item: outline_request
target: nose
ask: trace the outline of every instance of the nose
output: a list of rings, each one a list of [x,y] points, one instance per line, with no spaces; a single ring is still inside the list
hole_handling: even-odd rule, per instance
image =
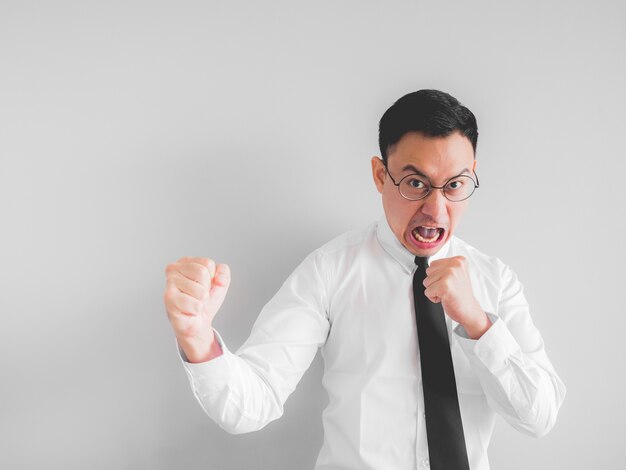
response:
[[[448,201],[443,194],[442,190],[438,189],[432,189],[432,190],[427,197],[423,199],[423,203],[421,209],[423,213],[430,216],[435,220],[441,220],[446,212],[447,205]]]

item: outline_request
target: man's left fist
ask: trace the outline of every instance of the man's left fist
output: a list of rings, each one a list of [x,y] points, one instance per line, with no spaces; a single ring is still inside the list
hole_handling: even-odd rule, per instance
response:
[[[432,302],[441,303],[446,314],[452,319],[463,326],[471,338],[477,339],[489,328],[491,322],[474,296],[471,285],[467,260],[462,255],[433,261],[426,270],[426,277],[423,283],[425,287],[425,294]]]

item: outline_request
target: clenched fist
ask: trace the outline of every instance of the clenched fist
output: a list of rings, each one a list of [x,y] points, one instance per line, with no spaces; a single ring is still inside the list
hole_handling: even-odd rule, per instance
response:
[[[473,294],[469,272],[469,268],[466,258],[461,255],[432,261],[426,271],[426,277],[423,282],[425,296],[435,303],[441,302],[445,313],[451,318],[463,326],[471,338],[476,339],[482,336],[490,326],[491,322]]]
[[[190,362],[203,362],[221,354],[221,350],[214,336],[212,321],[224,301],[230,282],[230,271],[228,265],[222,264],[216,265],[214,261],[208,258],[192,257],[184,257],[166,266],[166,284],[164,296],[164,301],[169,319],[178,342]]]

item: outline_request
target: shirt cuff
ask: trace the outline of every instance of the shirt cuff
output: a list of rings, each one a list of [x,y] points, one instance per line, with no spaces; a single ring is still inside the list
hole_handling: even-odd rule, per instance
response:
[[[520,347],[503,320],[497,316],[487,312],[486,313],[493,325],[478,339],[471,339],[465,330],[460,324],[455,327],[454,331],[458,341],[462,349],[470,361],[478,361],[483,364],[486,368],[492,372],[498,372],[509,365],[509,358],[519,351]]]
[[[221,336],[218,331],[214,330],[215,337],[223,351],[222,355],[216,357],[205,362],[197,363],[190,363],[184,352],[176,340],[179,356],[187,374],[192,386],[197,390],[196,387],[207,388],[218,388],[220,385],[229,381],[233,373],[233,354],[226,346]]]

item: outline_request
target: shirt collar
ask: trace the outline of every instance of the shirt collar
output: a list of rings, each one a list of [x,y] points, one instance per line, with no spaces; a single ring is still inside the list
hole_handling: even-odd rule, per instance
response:
[[[415,260],[416,255],[410,252],[397,238],[390,227],[385,214],[378,219],[376,232],[379,242],[388,254],[392,256],[408,273],[412,273],[416,267]],[[429,264],[434,260],[445,258],[449,250],[451,236],[436,253],[429,258]]]

